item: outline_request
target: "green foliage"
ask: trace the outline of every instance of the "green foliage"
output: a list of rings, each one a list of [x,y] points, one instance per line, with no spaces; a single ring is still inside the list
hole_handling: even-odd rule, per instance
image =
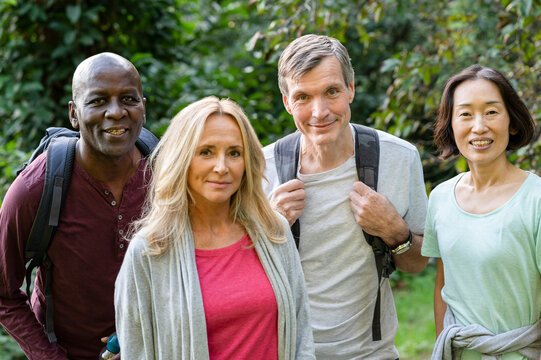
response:
[[[436,269],[435,264],[429,263],[425,270],[418,274],[414,275],[402,273],[398,271],[394,273],[392,281],[399,326],[395,340],[395,342],[400,354],[400,359],[408,360],[429,359],[436,339],[435,334],[435,326],[433,314],[433,297]]]
[[[428,189],[466,167],[463,159],[443,162],[436,157],[432,141],[432,127],[442,89],[447,78],[473,62],[498,68],[508,75],[527,103],[537,121],[541,118],[539,82],[537,76],[541,69],[541,22],[535,20],[541,16],[540,0],[454,0],[443,2],[428,0],[318,0],[228,1],[162,0],[149,2],[96,0],[84,2],[45,0],[34,2],[0,1],[0,115],[4,121],[0,127],[0,136],[6,144],[15,140],[18,148],[26,152],[34,147],[47,126],[69,126],[67,115],[71,75],[77,64],[87,56],[103,51],[116,52],[132,60],[141,73],[147,104],[147,125],[159,135],[166,129],[170,118],[188,103],[207,95],[231,98],[239,102],[252,120],[261,141],[265,145],[294,130],[294,124],[284,109],[276,82],[276,64],[281,51],[294,37],[311,32],[331,35],[343,41],[350,52],[355,71],[356,96],[352,106],[353,121],[367,124],[405,138],[417,145],[422,157]],[[530,146],[509,155],[522,168],[537,169],[541,168],[541,142],[539,138]]]
[[[12,180],[16,175],[17,169],[18,171],[29,156],[30,155],[18,149],[15,139],[4,145],[0,145],[0,194],[4,194],[7,190]],[[0,206],[2,202],[0,197]]]
[[[111,51],[127,57],[136,65],[142,77],[147,113],[147,126],[159,135],[165,131],[172,116],[189,103],[207,95],[232,98],[242,106],[250,118],[262,143],[267,144],[294,130],[293,121],[284,109],[277,83],[277,60],[285,45],[298,36],[308,33],[327,34],[340,39],[349,50],[355,70],[355,99],[352,105],[352,120],[386,130],[415,144],[420,151],[428,193],[438,183],[468,168],[463,157],[441,162],[437,157],[432,142],[433,125],[445,81],[452,75],[474,63],[495,67],[506,74],[527,104],[538,124],[541,120],[541,84],[538,79],[541,69],[541,0],[450,0],[445,2],[429,0],[200,0],[165,0],[145,1],[94,0],[86,1],[46,0],[32,1],[0,0],[0,177],[0,199],[22,163],[48,126],[68,126],[67,104],[71,97],[71,76],[79,61],[98,52]],[[539,125],[536,139],[531,145],[509,154],[511,161],[526,169],[541,170],[541,143]]]
[[[408,137],[415,141],[422,155],[426,181],[432,186],[467,168],[463,159],[456,159],[443,163],[434,156],[435,149],[432,144],[432,123],[435,119],[440,96],[447,79],[467,66],[477,63],[498,69],[508,76],[527,104],[537,122],[541,119],[541,110],[538,104],[541,99],[538,76],[541,65],[541,24],[536,20],[541,14],[540,1],[481,1],[458,0],[442,2],[410,0],[399,2],[408,12],[418,14],[416,29],[419,38],[407,48],[385,60],[381,69],[382,73],[392,73],[393,80],[386,93],[386,98],[379,110],[371,115],[377,125],[403,137]],[[540,169],[541,143],[539,137],[533,144],[510,155],[513,162],[526,169]],[[392,8],[384,8],[392,17],[396,15]]]
[[[183,54],[177,50],[180,43],[179,34],[184,34],[184,27],[176,12],[191,3],[187,1],[161,0],[149,2],[96,0],[84,2],[76,2],[47,0],[34,2],[24,1],[0,1],[0,91],[3,95],[0,99],[0,117],[4,120],[0,132],[3,139],[16,138],[20,147],[28,150],[35,145],[47,126],[69,126],[67,115],[67,104],[71,97],[71,76],[77,64],[85,58],[101,51],[113,51],[129,58],[139,53],[148,53],[155,59],[151,65],[176,63]],[[146,86],[158,85],[163,76],[147,82]],[[138,70],[146,73],[144,66]],[[158,102],[155,106],[164,106]]]

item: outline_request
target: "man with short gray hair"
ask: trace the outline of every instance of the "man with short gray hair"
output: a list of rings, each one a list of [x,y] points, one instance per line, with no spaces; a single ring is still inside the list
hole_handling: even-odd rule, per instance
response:
[[[311,320],[318,359],[398,359],[398,353],[393,343],[397,327],[397,318],[388,278],[379,276],[379,267],[372,248],[365,240],[365,233],[368,238],[379,237],[394,263],[400,270],[411,273],[420,272],[426,265],[427,259],[420,255],[427,201],[419,155],[415,147],[407,142],[384,132],[377,131],[376,149],[370,150],[379,154],[376,191],[358,180],[356,156],[357,148],[356,126],[350,125],[351,115],[350,105],[354,98],[354,73],[347,50],[338,40],[327,36],[305,35],[291,42],[281,55],[278,67],[278,80],[285,108],[292,116],[300,134],[294,179],[281,182],[281,163],[279,146],[274,143],[264,148],[267,165],[267,179],[266,190],[273,206],[293,224],[297,221],[300,232],[298,248],[306,280],[311,308]]]

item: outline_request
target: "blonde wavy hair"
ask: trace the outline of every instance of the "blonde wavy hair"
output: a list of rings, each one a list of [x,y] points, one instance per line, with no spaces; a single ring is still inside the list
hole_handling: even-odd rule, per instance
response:
[[[193,201],[188,186],[188,170],[203,131],[206,120],[214,114],[231,116],[238,123],[243,141],[245,170],[239,189],[231,198],[229,214],[232,220],[242,225],[255,242],[259,236],[258,223],[266,238],[275,243],[285,242],[285,237],[283,223],[271,207],[262,187],[265,168],[265,161],[258,138],[243,110],[232,100],[211,96],[204,98],[189,105],[177,114],[171,121],[170,125],[150,157],[148,163],[152,169],[152,176],[142,218],[134,223],[133,232],[143,230],[149,248],[148,254],[159,255],[167,251],[173,242],[178,241],[188,228],[189,220],[189,206]]]

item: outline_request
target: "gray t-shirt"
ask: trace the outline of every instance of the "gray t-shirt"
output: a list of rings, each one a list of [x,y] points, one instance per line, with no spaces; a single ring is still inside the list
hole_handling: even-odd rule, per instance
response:
[[[297,178],[305,183],[307,205],[300,219],[301,234],[299,251],[306,281],[311,309],[311,320],[318,359],[396,359],[399,355],[393,343],[397,327],[396,312],[388,279],[384,279],[381,288],[381,313],[382,341],[372,342],[372,325],[378,283],[373,251],[364,238],[361,227],[356,223],[350,207],[349,195],[357,178],[354,155],[345,162],[335,169],[315,174],[297,174]],[[378,191],[387,196],[413,232],[419,234],[423,232],[427,201],[421,164],[416,148],[407,142],[384,132],[378,131],[380,142],[380,157]],[[274,158],[274,143],[263,149],[267,165],[266,177],[270,182],[263,185],[268,196],[279,184]]]

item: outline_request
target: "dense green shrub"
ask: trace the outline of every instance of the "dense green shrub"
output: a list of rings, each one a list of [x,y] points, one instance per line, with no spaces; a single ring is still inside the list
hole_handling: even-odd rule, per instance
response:
[[[250,118],[262,143],[267,144],[294,130],[294,124],[284,109],[277,84],[276,71],[277,60],[285,45],[297,36],[311,32],[331,35],[341,40],[350,52],[355,71],[355,100],[352,106],[353,121],[383,129],[413,142],[421,152],[428,191],[436,184],[467,168],[464,158],[443,162],[436,157],[432,143],[432,127],[442,89],[447,78],[473,62],[494,67],[508,75],[529,107],[537,122],[541,120],[541,84],[538,79],[541,68],[541,8],[540,0],[452,0],[443,2],[430,0],[175,0],[136,1],[104,0],[75,1],[57,0],[0,0],[0,193],[1,200],[15,173],[48,126],[68,126],[67,104],[71,97],[71,75],[81,59],[102,51],[113,51],[130,59],[140,71],[147,103],[147,126],[160,136],[167,127],[169,119],[185,105],[206,95],[232,98],[242,106]],[[512,160],[525,169],[541,170],[541,141],[538,135],[533,144],[510,154]],[[0,331],[0,359],[20,359],[20,352],[12,352],[16,348]]]

